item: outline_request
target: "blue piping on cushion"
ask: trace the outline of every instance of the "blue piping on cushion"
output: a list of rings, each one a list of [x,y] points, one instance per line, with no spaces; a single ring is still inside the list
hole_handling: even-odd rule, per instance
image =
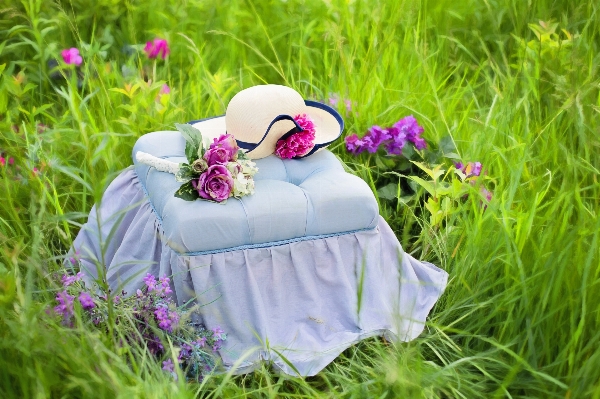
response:
[[[362,232],[375,230],[378,226],[344,232],[327,234],[311,236],[307,236],[289,239],[258,244],[251,244],[216,250],[200,251],[178,254],[184,256],[193,256],[213,254],[241,250],[261,248],[279,246],[291,243],[334,237]]]

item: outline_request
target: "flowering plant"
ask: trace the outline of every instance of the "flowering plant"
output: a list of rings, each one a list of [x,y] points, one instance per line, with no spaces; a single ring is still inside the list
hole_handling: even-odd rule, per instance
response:
[[[294,119],[302,129],[302,131],[293,134],[284,139],[278,140],[276,144],[275,155],[282,159],[290,159],[303,156],[309,153],[314,146],[315,134],[315,128],[314,123],[308,115],[304,114],[294,116]]]
[[[110,297],[110,293],[95,285],[91,290],[86,289],[82,281],[84,274],[80,272],[75,275],[66,274],[62,276],[62,290],[55,296],[56,304],[49,312],[60,318],[63,325],[74,326],[76,313],[80,314],[83,321],[105,331],[111,331],[108,327],[112,316],[115,324],[133,323],[133,329],[124,327],[125,335],[119,335],[128,345],[141,344],[157,359],[169,358],[162,363],[163,369],[177,378],[175,367],[169,352],[162,343],[168,338],[172,342],[178,365],[185,373],[187,379],[199,381],[216,367],[218,358],[214,355],[221,347],[226,338],[224,331],[219,327],[209,330],[190,320],[190,313],[176,307],[171,296],[170,278],[166,277],[157,278],[149,273],[143,280],[145,286],[137,291],[135,295],[127,296],[125,292]]]
[[[370,173],[370,180],[379,197],[383,202],[396,203],[396,214],[399,210],[401,204],[422,204],[429,213],[430,224],[435,227],[441,224],[460,208],[460,203],[466,199],[474,187],[479,190],[482,205],[485,209],[492,198],[492,192],[485,187],[484,180],[489,180],[486,172],[482,174],[482,164],[478,162],[461,162],[452,138],[448,136],[442,138],[436,147],[428,144],[422,136],[424,129],[412,115],[401,119],[390,127],[384,128],[374,125],[360,138],[356,133],[345,137],[347,151],[357,156],[365,153],[369,155],[364,161],[368,167],[373,160],[379,172],[374,178]],[[388,211],[383,203],[382,214]],[[418,212],[421,207],[412,207]]]

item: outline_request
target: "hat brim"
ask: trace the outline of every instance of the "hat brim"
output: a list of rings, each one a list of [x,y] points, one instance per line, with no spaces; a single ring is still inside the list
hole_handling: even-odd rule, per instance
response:
[[[343,119],[336,110],[329,106],[315,101],[305,100],[306,110],[306,114],[313,120],[315,127],[315,144],[312,150],[303,157],[311,155],[320,149],[324,148],[340,137],[343,131],[344,125]],[[204,139],[208,139],[211,142],[222,135],[227,133],[226,128],[225,115],[187,122],[201,132]],[[275,149],[275,145],[279,137],[270,140],[265,137],[257,147],[247,152],[248,157],[252,159],[258,159],[266,157],[274,153]]]

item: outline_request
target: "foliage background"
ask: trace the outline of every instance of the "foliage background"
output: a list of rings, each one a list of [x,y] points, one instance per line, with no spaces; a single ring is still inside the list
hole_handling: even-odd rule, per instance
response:
[[[16,161],[0,170],[0,396],[4,397],[238,397],[535,397],[600,398],[600,247],[598,242],[600,189],[600,76],[600,14],[594,1],[448,0],[313,0],[146,1],[24,0],[0,5],[0,152]],[[119,346],[110,336],[84,328],[66,329],[44,316],[58,286],[53,277],[87,213],[116,174],[131,163],[131,149],[137,137],[152,130],[171,129],[174,123],[223,113],[229,99],[240,89],[263,82],[291,85],[308,98],[327,99],[332,92],[353,102],[350,112],[342,106],[348,133],[361,133],[374,124],[386,126],[411,113],[426,127],[424,137],[433,143],[450,134],[462,159],[482,161],[495,196],[484,212],[477,194],[454,204],[441,226],[432,226],[420,205],[380,199],[381,213],[390,222],[407,251],[450,272],[450,284],[431,315],[426,331],[415,341],[393,347],[374,339],[351,348],[315,378],[297,379],[274,375],[268,367],[244,377],[216,376],[198,384],[175,382],[138,349]],[[380,172],[374,161],[348,156],[341,142],[331,147],[360,176],[375,186]],[[61,49],[78,46],[85,58],[79,73],[68,71],[58,78],[48,63],[60,58]],[[171,57],[155,63],[146,59],[140,48],[155,36],[169,39]],[[165,101],[155,99],[164,82],[173,89]]]

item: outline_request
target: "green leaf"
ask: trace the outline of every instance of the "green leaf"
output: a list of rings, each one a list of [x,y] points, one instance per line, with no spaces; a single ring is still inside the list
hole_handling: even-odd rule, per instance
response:
[[[456,148],[455,144],[451,136],[450,135],[446,135],[440,139],[439,146],[439,148],[446,157],[449,157],[450,152],[451,153],[455,153],[457,149]]]
[[[418,162],[414,161],[410,161],[417,166],[426,173],[434,180],[437,181],[437,179],[445,173],[445,170],[441,169],[441,165],[437,165],[432,168],[432,169],[428,168],[425,164]]]
[[[244,151],[240,149],[239,151],[238,149],[238,160],[248,160],[249,158]]]
[[[397,198],[398,192],[398,184],[396,183],[390,183],[378,189],[377,192],[378,197],[387,200],[392,200],[396,198]]]
[[[192,126],[188,124],[175,124],[175,126],[182,135],[186,141],[185,155],[188,160],[189,164],[193,163],[197,159],[203,155],[202,135],[200,131]]]
[[[380,156],[375,156],[375,163],[378,169],[381,170],[386,170],[388,169],[386,165],[383,162]]]
[[[444,156],[446,158],[458,160],[462,159],[461,158],[459,155],[453,152],[449,152],[451,153],[445,153]]]
[[[198,175],[191,167],[189,164],[182,163],[179,165],[179,169],[175,176],[175,178],[177,182],[186,183],[193,179],[197,177]]]
[[[436,194],[435,191],[435,187],[433,183],[428,181],[426,181],[416,176],[409,176],[409,180],[410,179],[415,182],[422,187],[433,196],[437,195]]]
[[[409,160],[413,159],[416,154],[416,152],[413,144],[409,143],[406,143],[402,150],[402,155]]]
[[[193,201],[199,198],[199,196],[197,192],[193,187],[190,180],[190,182],[185,183],[175,192],[174,196],[178,198],[180,198],[187,201]]]

